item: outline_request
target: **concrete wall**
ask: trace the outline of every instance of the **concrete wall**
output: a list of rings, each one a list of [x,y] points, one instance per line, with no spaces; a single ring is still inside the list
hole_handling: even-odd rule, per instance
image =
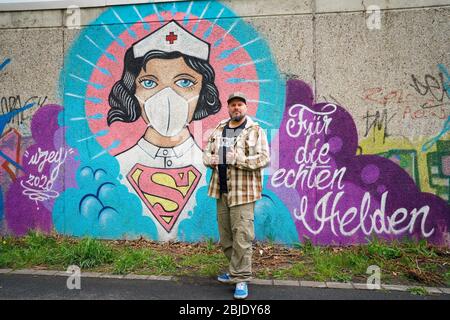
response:
[[[390,1],[228,0],[224,1],[182,1],[82,9],[78,11],[55,10],[0,12],[1,169],[0,230],[2,234],[22,235],[32,229],[71,235],[105,238],[135,238],[140,236],[161,240],[199,241],[206,238],[218,238],[215,216],[215,202],[206,193],[210,173],[201,162],[201,150],[213,125],[226,116],[226,95],[235,90],[246,91],[249,97],[249,114],[266,130],[271,144],[272,165],[265,170],[263,198],[256,204],[255,225],[257,239],[270,239],[285,243],[296,243],[307,237],[320,244],[348,244],[365,242],[370,236],[391,240],[404,238],[425,239],[435,244],[449,245],[450,207],[449,62],[450,1]],[[135,43],[167,24],[174,19],[186,32],[181,51],[190,46],[196,52],[201,52],[205,42],[209,44],[209,63],[215,73],[213,82],[222,105],[220,111],[190,122],[189,129],[195,143],[190,160],[175,160],[173,165],[167,166],[169,158],[151,158],[129,151],[147,131],[146,120],[106,122],[112,106],[109,96],[115,83],[121,79],[124,68],[135,62],[125,61],[125,52]],[[174,87],[175,92],[187,99],[203,88],[202,81],[194,89]],[[142,172],[162,179],[157,183],[143,183]],[[157,149],[164,146],[165,139],[151,140]],[[132,106],[122,92],[122,105]],[[148,100],[158,89],[140,96]],[[177,70],[176,63],[165,76]],[[127,98],[140,94],[131,90]],[[191,33],[201,40],[188,39]],[[197,106],[194,98],[189,111]],[[177,175],[193,178],[178,180]]]

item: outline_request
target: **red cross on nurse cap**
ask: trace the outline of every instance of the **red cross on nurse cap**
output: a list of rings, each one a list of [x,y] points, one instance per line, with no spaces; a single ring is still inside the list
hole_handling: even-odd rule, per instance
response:
[[[204,60],[208,60],[209,54],[209,44],[206,42],[198,38],[183,28],[175,21],[171,21],[159,29],[139,41],[133,45],[133,49],[134,57],[137,58],[144,56],[148,51],[157,50],[168,52],[178,51],[184,54],[196,57]]]

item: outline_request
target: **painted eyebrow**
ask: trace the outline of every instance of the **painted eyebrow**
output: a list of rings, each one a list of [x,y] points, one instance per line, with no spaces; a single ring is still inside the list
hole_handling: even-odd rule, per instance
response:
[[[138,78],[138,81],[140,81],[148,78],[152,78],[157,81],[159,81],[159,80],[155,75],[149,74],[151,75],[143,75]]]
[[[177,75],[174,77],[174,79],[179,77],[186,76],[191,78],[195,80],[196,80],[196,77],[192,75],[186,73],[182,73]]]

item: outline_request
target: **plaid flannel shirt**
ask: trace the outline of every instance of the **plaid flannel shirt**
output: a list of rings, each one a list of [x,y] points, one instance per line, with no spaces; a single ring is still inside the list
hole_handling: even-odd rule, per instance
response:
[[[232,148],[236,152],[236,157],[232,163],[227,165],[228,206],[233,206],[253,202],[262,198],[262,169],[268,165],[270,160],[269,151],[269,147],[266,135],[263,129],[258,124],[248,117],[246,125],[237,138]],[[217,166],[211,166],[211,157],[214,155],[219,155],[220,142],[222,138],[222,132],[229,119],[220,122],[211,134],[206,147],[203,153],[203,161],[205,165],[213,169],[213,173],[210,182],[208,190],[208,195],[214,198],[220,198],[219,175]]]

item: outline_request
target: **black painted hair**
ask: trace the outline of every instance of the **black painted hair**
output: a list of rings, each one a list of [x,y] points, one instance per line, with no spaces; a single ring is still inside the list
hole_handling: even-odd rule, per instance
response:
[[[114,84],[109,95],[109,103],[111,108],[108,113],[107,121],[110,126],[114,121],[133,122],[137,120],[141,115],[141,109],[137,98],[135,97],[136,87],[135,81],[142,68],[145,70],[146,65],[149,60],[157,58],[162,59],[173,59],[182,57],[188,66],[203,76],[202,85],[197,105],[193,115],[193,120],[199,120],[216,113],[221,109],[221,103],[219,97],[219,93],[214,83],[215,75],[213,68],[207,61],[194,57],[183,54],[177,51],[171,52],[167,52],[156,50],[150,51],[140,58],[134,58],[133,47],[130,47],[125,54],[124,63],[124,70],[121,79]]]

